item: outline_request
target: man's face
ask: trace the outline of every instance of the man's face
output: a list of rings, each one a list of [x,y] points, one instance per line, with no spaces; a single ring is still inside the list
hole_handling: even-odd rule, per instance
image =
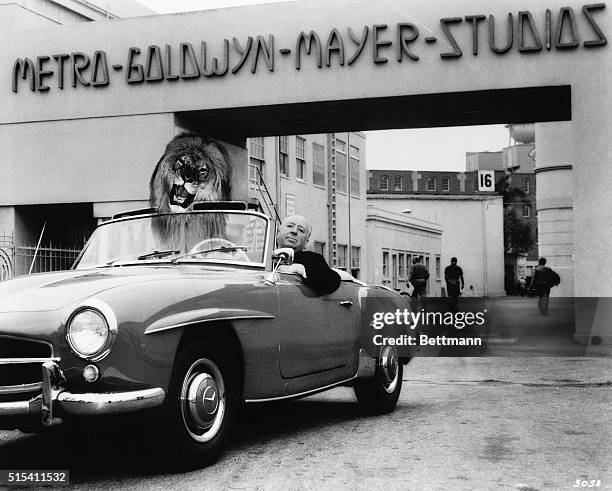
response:
[[[310,226],[304,217],[297,215],[285,218],[279,228],[277,239],[277,247],[289,247],[298,252],[303,250],[307,242],[310,235]]]

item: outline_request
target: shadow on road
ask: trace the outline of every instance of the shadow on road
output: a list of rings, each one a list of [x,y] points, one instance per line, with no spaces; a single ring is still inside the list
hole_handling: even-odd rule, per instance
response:
[[[0,446],[0,460],[3,469],[68,469],[70,473],[70,483],[75,484],[93,483],[99,480],[146,477],[167,474],[151,456],[154,448],[147,449],[140,430],[132,428],[99,429],[67,429],[41,434],[21,435],[16,439]],[[228,446],[228,452],[249,452],[255,447],[281,440],[320,431],[324,427],[352,421],[358,422],[365,418],[355,400],[337,401],[303,399],[296,401],[246,405],[239,418]],[[414,406],[398,406],[392,417],[414,410]],[[151,425],[150,431],[155,431],[155,426]]]

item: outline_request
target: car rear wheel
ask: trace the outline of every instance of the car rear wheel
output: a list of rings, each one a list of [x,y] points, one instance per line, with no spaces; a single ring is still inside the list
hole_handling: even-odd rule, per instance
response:
[[[209,340],[189,347],[178,356],[169,392],[164,406],[163,441],[159,442],[165,449],[164,454],[165,464],[174,469],[186,470],[197,468],[213,462],[220,456],[226,444],[232,424],[240,404],[241,378],[231,348],[218,342]]]
[[[375,375],[370,378],[357,380],[354,387],[355,393],[358,400],[364,411],[370,414],[383,414],[393,411],[397,403],[401,391],[403,372],[403,367],[395,347],[391,346],[387,346],[382,349],[376,364]]]

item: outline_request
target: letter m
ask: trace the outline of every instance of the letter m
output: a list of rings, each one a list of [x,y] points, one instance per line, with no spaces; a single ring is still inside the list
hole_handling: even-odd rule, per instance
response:
[[[19,58],[15,61],[13,68],[12,75],[12,92],[18,92],[18,80],[20,75],[23,80],[26,80],[29,75],[30,79],[30,90],[33,91],[35,90],[35,68],[32,60],[27,57],[23,59]]]
[[[312,31],[307,35],[302,31],[298,37],[296,44],[296,69],[299,70],[301,66],[301,50],[303,46],[306,54],[310,56],[311,52],[313,43],[313,41],[315,45],[316,53],[314,53],[317,57],[317,64],[320,69],[322,66],[322,56],[321,43],[318,34]]]

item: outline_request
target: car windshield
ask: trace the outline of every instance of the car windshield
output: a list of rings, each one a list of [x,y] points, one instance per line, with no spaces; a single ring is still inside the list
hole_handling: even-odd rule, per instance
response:
[[[256,212],[241,212],[200,211],[195,212],[160,215],[147,215],[125,218],[107,222],[97,228],[77,260],[74,267],[78,269],[107,266],[115,266],[147,262],[216,262],[243,263],[264,265],[269,219]]]

